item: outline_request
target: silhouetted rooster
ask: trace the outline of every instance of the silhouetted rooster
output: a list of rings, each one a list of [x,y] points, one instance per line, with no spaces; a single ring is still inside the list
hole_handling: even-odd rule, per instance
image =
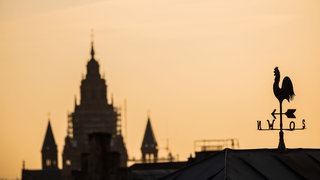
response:
[[[281,104],[284,99],[288,100],[288,102],[292,101],[294,96],[295,96],[293,89],[293,86],[291,81],[289,77],[285,76],[282,82],[282,86],[280,90],[279,86],[280,76],[280,72],[277,66],[274,70],[274,74],[275,78],[273,86],[273,90],[276,97],[279,101]]]

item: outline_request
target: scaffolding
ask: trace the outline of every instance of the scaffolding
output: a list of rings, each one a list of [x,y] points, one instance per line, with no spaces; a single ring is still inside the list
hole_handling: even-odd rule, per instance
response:
[[[72,117],[72,113],[68,113],[67,129],[67,136],[71,138],[73,137],[73,126]]]
[[[116,115],[116,134],[118,135],[122,135],[122,123],[121,108],[119,107],[114,107]]]
[[[216,151],[219,151],[224,149],[227,148],[236,149],[234,148],[239,148],[239,143],[238,139],[231,138],[229,139],[220,139],[202,140],[198,140],[194,141],[194,148],[195,152]]]

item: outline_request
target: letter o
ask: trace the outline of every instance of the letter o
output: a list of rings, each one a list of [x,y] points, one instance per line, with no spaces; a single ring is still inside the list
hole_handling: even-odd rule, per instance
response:
[[[295,122],[293,121],[291,121],[289,125],[290,130],[294,130],[295,128]]]

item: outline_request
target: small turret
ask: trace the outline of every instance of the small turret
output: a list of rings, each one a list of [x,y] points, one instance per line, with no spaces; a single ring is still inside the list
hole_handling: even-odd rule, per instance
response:
[[[142,154],[142,158],[143,162],[145,162],[149,161],[149,162],[153,159],[154,162],[156,162],[158,157],[158,145],[153,132],[150,120],[150,117],[148,117],[147,125],[146,128],[142,144],[141,149]],[[148,158],[145,156],[148,155]],[[153,155],[153,158],[150,156]]]
[[[58,169],[57,148],[57,147],[53,134],[50,122],[50,120],[49,119],[47,129],[44,141],[41,152],[42,154],[42,169]]]

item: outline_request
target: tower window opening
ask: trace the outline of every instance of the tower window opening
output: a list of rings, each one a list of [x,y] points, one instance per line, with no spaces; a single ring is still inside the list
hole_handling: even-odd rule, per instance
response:
[[[71,160],[67,159],[65,163],[67,166],[71,166]]]
[[[46,159],[46,166],[51,166],[51,160],[50,159]]]

